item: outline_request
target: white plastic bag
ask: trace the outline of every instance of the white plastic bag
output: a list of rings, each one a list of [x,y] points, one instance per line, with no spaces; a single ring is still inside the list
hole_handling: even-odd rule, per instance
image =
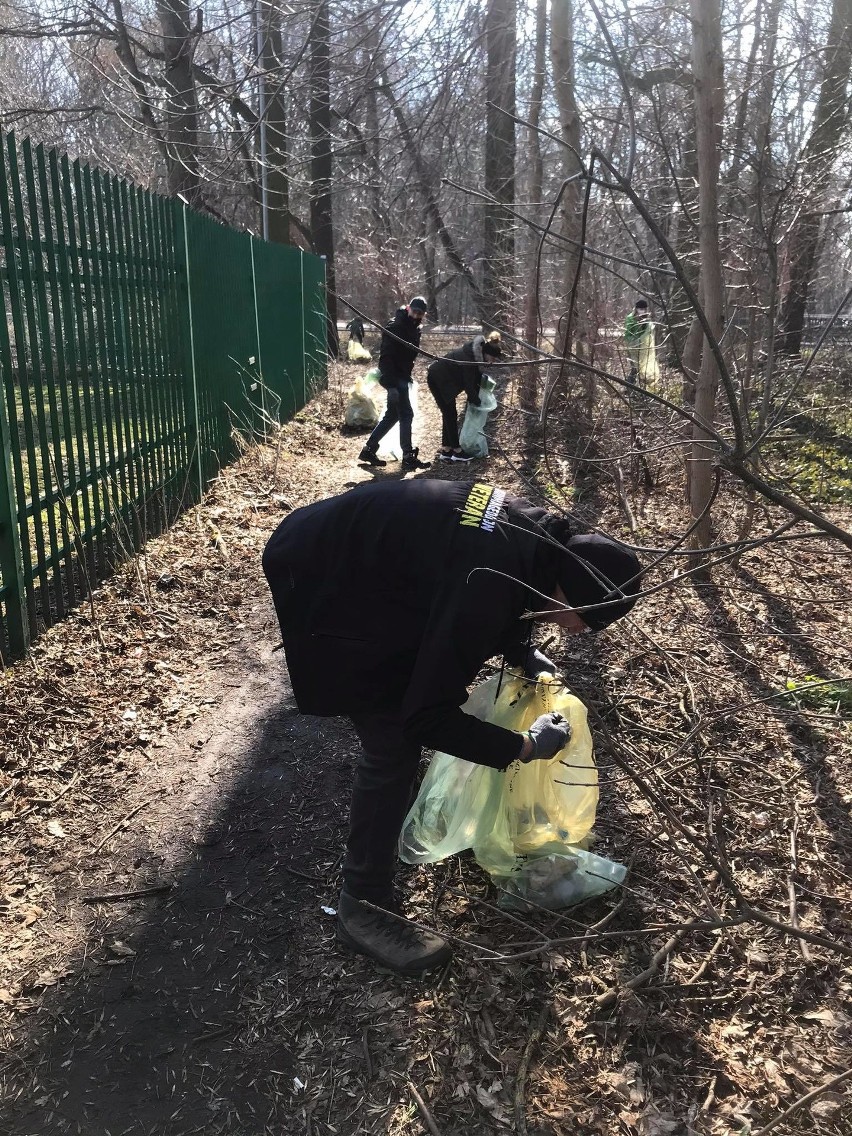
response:
[[[497,401],[493,392],[496,384],[489,376],[483,376],[480,391],[480,406],[473,406],[468,401],[459,437],[459,444],[464,453],[473,457],[487,457],[489,452],[487,441],[484,432],[488,416],[497,406]]]
[[[498,906],[505,910],[530,911],[538,907],[555,910],[574,905],[604,893],[622,882],[626,874],[625,867],[579,847],[567,848],[561,852],[530,859],[517,865],[514,872],[504,877],[494,876],[494,882],[501,891]]]

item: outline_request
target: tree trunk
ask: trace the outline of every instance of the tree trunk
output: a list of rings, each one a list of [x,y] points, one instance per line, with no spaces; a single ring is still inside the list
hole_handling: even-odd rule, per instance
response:
[[[181,194],[194,208],[200,204],[200,188],[198,142],[198,104],[193,69],[193,57],[197,38],[201,31],[201,9],[197,13],[197,22],[194,30],[190,25],[189,6],[186,0],[157,0],[157,12],[163,40],[166,120],[164,131],[169,192],[173,195]]]
[[[315,252],[326,260],[326,271],[328,323],[328,352],[333,357],[337,357],[338,350],[336,286],[334,264],[334,239],[333,222],[330,75],[330,25],[328,0],[317,0],[310,38],[310,126],[311,148],[310,172],[311,178],[310,213],[311,230]]]
[[[556,347],[558,353],[566,357],[572,352],[571,340],[578,335],[575,319],[579,310],[577,273],[579,262],[579,245],[581,230],[580,206],[582,191],[581,179],[576,176],[581,170],[580,153],[580,122],[575,93],[575,78],[572,0],[551,0],[551,61],[563,143],[561,158],[563,185],[560,209],[561,233],[566,242],[562,256],[562,290]]]
[[[382,134],[379,123],[377,88],[381,72],[380,44],[377,23],[374,21],[365,37],[365,66],[368,86],[365,95],[365,149],[370,173],[369,204],[371,219],[371,241],[375,252],[378,269],[377,294],[377,311],[390,312],[399,296],[396,268],[397,258],[397,243],[388,218],[384,192],[386,175],[383,171]]]
[[[699,181],[699,244],[702,305],[711,331],[718,337],[723,327],[723,291],[719,237],[718,184],[724,103],[724,82],[720,0],[690,0],[693,32],[692,54],[695,95],[696,140]],[[705,340],[695,388],[695,414],[699,421],[694,428],[691,456],[690,501],[694,518],[705,513],[692,539],[695,547],[706,547],[710,542],[712,523],[708,507],[713,479],[714,450],[706,426],[713,426],[719,377],[716,359]]]
[[[487,321],[492,325],[514,331],[515,222],[511,211],[515,198],[515,134],[516,94],[517,17],[516,0],[489,0],[486,11],[486,43],[487,53],[486,94],[487,98],[484,176],[486,194],[502,204],[486,206],[484,228],[484,304]]]
[[[540,136],[537,129],[541,115],[545,75],[547,40],[547,0],[537,0],[534,70],[527,117],[530,124],[527,148],[529,173],[528,198],[529,202],[528,219],[534,222],[539,216],[543,190],[543,164]],[[539,235],[531,228],[527,238],[524,340],[533,347],[538,347],[538,261]],[[524,409],[535,410],[537,379],[535,368],[529,367],[524,370],[521,398]],[[536,358],[535,351],[528,353],[531,358]]]
[[[801,166],[802,183],[805,188],[804,206],[792,231],[789,243],[789,283],[782,307],[781,324],[783,331],[781,349],[788,355],[799,354],[809,293],[816,266],[822,219],[817,214],[825,201],[829,181],[849,119],[847,92],[852,56],[852,0],[834,0],[825,55],[823,77],[814,117],[814,125],[803,155]]]
[[[265,72],[268,93],[266,105],[267,139],[266,151],[267,175],[268,238],[272,243],[292,244],[289,190],[289,173],[290,157],[287,138],[287,111],[283,81],[278,78],[278,73],[283,70],[283,49],[280,8],[266,0],[261,9],[265,15],[264,42],[261,62]]]

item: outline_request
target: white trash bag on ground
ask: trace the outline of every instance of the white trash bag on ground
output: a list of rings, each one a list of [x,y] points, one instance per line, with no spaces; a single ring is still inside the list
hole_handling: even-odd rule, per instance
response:
[[[489,451],[486,437],[484,432],[488,416],[498,406],[494,391],[496,384],[489,376],[483,376],[480,391],[480,403],[478,407],[467,403],[464,418],[459,437],[459,444],[466,455],[479,458],[488,456]]]

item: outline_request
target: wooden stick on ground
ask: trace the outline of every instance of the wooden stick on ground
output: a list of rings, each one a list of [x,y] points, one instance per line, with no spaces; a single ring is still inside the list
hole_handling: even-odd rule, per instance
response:
[[[526,1078],[533,1049],[543,1036],[551,1011],[551,1005],[548,1001],[543,1008],[536,1024],[528,1039],[519,1068],[516,1080],[514,1108],[515,1108],[516,1130],[517,1136],[527,1136],[524,1099]]]
[[[154,802],[163,793],[159,793],[153,797],[143,802],[132,810],[108,833],[102,839],[95,848],[93,852],[98,852],[106,843],[124,827],[129,820],[139,812]]]
[[[103,903],[116,902],[150,896],[171,891],[174,886],[170,883],[132,891],[98,894],[81,897],[84,903]]]
[[[430,1133],[434,1136],[442,1136],[425,1102],[412,1082],[409,1079],[408,1086],[410,1091],[421,1112],[424,1121]]]
[[[852,1067],[822,1085],[801,1097],[797,1100],[782,1113],[773,1118],[769,1123],[753,1134],[753,1136],[764,1136],[793,1113],[819,1096],[837,1086],[852,1076]]]

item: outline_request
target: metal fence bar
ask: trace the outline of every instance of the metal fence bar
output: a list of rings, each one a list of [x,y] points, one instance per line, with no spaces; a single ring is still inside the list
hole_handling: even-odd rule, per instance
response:
[[[236,451],[233,424],[266,422],[271,406],[293,414],[323,378],[325,311],[322,262],[298,249],[271,245],[194,212],[182,204],[0,132],[0,665],[25,652],[31,639],[70,610],[123,559],[168,525],[186,504],[201,497],[205,483]]]
[[[70,608],[77,604],[78,590],[75,543],[81,528],[75,447],[73,437],[73,422],[68,391],[70,381],[66,344],[73,342],[73,329],[65,326],[63,305],[60,294],[57,248],[61,245],[56,215],[56,204],[49,179],[44,147],[39,144],[35,152],[45,247],[46,285],[49,296],[50,322],[55,356],[54,381],[50,385],[55,397],[52,407],[55,411],[56,421],[52,428],[58,504],[61,513],[63,535],[66,543],[64,583]]]
[[[35,311],[33,342],[41,343],[41,365],[34,369],[34,385],[36,389],[42,464],[39,492],[31,495],[47,512],[51,552],[53,556],[65,555],[67,572],[73,571],[65,517],[57,507],[55,487],[65,483],[57,401],[45,259],[46,243],[42,235],[43,210],[37,192],[32,148],[29,139],[24,139],[21,147],[27,198],[27,212],[32,252],[32,287]],[[66,605],[65,573],[58,571],[53,576],[51,597],[58,617],[64,617]]]
[[[11,206],[11,175],[8,169],[8,147],[0,146],[0,222],[2,226],[6,265],[6,282],[8,286],[8,306],[12,327],[14,358],[10,358],[9,387],[9,417],[13,435],[13,475],[16,485],[17,513],[24,580],[26,585],[31,583],[34,563],[38,564],[45,554],[40,528],[36,533],[40,544],[33,555],[26,516],[28,490],[35,464],[31,406],[26,371],[25,330],[20,301],[22,288],[18,267],[23,251],[19,247],[20,232],[14,227]],[[31,630],[36,624],[36,614],[34,590],[27,585],[26,593],[28,617]],[[46,583],[47,575],[44,571],[42,580]]]

